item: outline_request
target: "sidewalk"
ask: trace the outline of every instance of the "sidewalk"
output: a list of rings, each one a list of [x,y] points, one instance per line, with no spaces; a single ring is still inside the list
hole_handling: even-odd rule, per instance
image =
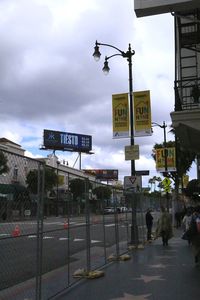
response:
[[[200,297],[200,267],[195,266],[191,247],[185,241],[180,238],[182,231],[175,229],[175,236],[169,242],[169,246],[163,247],[160,238],[150,244],[146,245],[144,249],[134,250],[130,251],[131,260],[115,262],[104,269],[106,276],[96,279],[85,279],[80,282],[69,290],[54,298],[56,300],[138,300],[198,300]]]

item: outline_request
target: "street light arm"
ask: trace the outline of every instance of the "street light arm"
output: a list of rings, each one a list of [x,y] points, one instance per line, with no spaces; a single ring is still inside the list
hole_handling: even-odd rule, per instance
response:
[[[107,46],[111,48],[115,49],[120,52],[122,56],[126,53],[125,52],[114,46],[109,44],[104,43],[100,43],[96,41],[96,46],[102,46],[100,45],[105,46]]]
[[[114,49],[118,51],[122,57],[126,57],[130,59],[135,53],[135,51],[133,50],[131,50],[131,46],[129,43],[129,47],[127,52],[125,52],[121,50],[115,46],[105,43],[100,43],[96,41],[95,48],[102,45],[102,46],[106,46]]]
[[[117,53],[118,54],[114,54],[110,56],[106,56],[105,59],[106,60],[108,60],[113,57],[118,56],[123,56],[121,54]]]
[[[163,125],[161,125],[155,122],[151,122],[153,123],[151,124],[159,127],[162,128],[162,129],[167,127],[167,124],[166,126],[165,121],[163,121]]]

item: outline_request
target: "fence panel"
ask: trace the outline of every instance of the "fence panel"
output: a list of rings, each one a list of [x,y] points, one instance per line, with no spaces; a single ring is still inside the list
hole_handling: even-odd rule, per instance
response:
[[[38,261],[37,250],[38,250],[37,243],[38,239],[37,232],[37,219],[38,189],[35,196],[31,198],[26,186],[27,175],[30,169],[34,168],[38,173],[40,163],[34,160],[28,159],[23,156],[4,151],[3,154],[6,159],[8,168],[5,172],[0,174],[0,217],[1,221],[0,232],[0,254],[1,258],[0,263],[0,298],[8,300],[14,299],[35,298],[35,293],[37,273],[37,265]]]
[[[145,213],[148,207],[156,204],[146,196],[124,191],[115,187],[97,182],[83,174],[79,176],[57,162],[56,168],[45,165],[43,161],[32,159],[5,151],[2,151],[6,159],[8,168],[0,177],[0,258],[0,298],[8,300],[29,299],[46,300],[68,288],[79,280],[74,274],[78,269],[89,271],[102,267],[110,261],[111,256],[118,256],[126,252],[137,227],[139,241],[143,243],[146,239]]]

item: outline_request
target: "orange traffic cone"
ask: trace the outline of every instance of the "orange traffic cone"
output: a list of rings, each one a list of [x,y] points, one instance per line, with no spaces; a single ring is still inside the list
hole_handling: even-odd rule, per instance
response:
[[[64,229],[68,229],[68,222],[66,220],[64,223]]]
[[[16,225],[14,231],[13,229],[12,236],[15,237],[20,236],[20,229],[18,225]]]

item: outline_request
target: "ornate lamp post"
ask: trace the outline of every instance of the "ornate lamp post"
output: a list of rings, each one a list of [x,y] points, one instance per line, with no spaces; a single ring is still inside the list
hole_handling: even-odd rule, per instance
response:
[[[134,139],[133,120],[133,86],[132,67],[132,57],[135,53],[135,51],[131,49],[131,45],[129,44],[128,50],[125,52],[112,45],[103,43],[100,43],[96,41],[96,44],[95,44],[93,56],[96,61],[100,60],[101,54],[99,50],[99,46],[105,46],[110,47],[118,51],[119,52],[110,56],[105,56],[104,66],[102,70],[103,70],[104,74],[108,74],[110,70],[108,63],[109,59],[116,56],[120,56],[127,59],[128,63],[129,71],[129,91],[130,111],[130,130],[131,134],[130,139],[130,144],[134,146]],[[131,176],[135,176],[135,161],[131,159]]]
[[[165,167],[165,172],[169,171],[168,170],[167,163],[167,156],[166,141],[166,129],[167,125],[166,125],[165,121],[163,121],[163,125],[161,125],[155,122],[152,122],[152,125],[157,126],[163,129],[164,135],[164,151]]]
[[[157,126],[163,129],[164,141],[164,152],[165,168],[165,173],[169,172],[168,171],[167,158],[167,152],[166,137],[166,129],[167,125],[166,125],[165,121],[163,121],[163,125],[161,125],[155,122],[152,122],[152,125]],[[167,209],[169,212],[169,195],[167,191],[166,195],[167,197]]]
[[[135,51],[131,49],[131,44],[129,44],[128,50],[125,52],[114,46],[109,44],[101,43],[100,43],[96,41],[96,43],[94,49],[93,57],[97,62],[100,58],[101,54],[99,50],[99,46],[106,46],[115,49],[118,53],[114,54],[110,56],[105,56],[104,66],[102,70],[103,70],[104,74],[108,74],[110,70],[108,63],[108,60],[116,56],[120,56],[127,59],[128,63],[129,75],[129,92],[130,120],[130,134],[131,132],[130,141],[130,145],[132,146],[134,145],[134,141],[133,114],[133,86],[132,65],[132,57],[135,53]],[[138,230],[136,217],[137,201],[136,193],[134,199],[132,199],[132,215],[131,236],[131,244],[138,244]],[[131,176],[135,176],[135,161],[131,159]],[[132,196],[134,196],[133,193]]]

